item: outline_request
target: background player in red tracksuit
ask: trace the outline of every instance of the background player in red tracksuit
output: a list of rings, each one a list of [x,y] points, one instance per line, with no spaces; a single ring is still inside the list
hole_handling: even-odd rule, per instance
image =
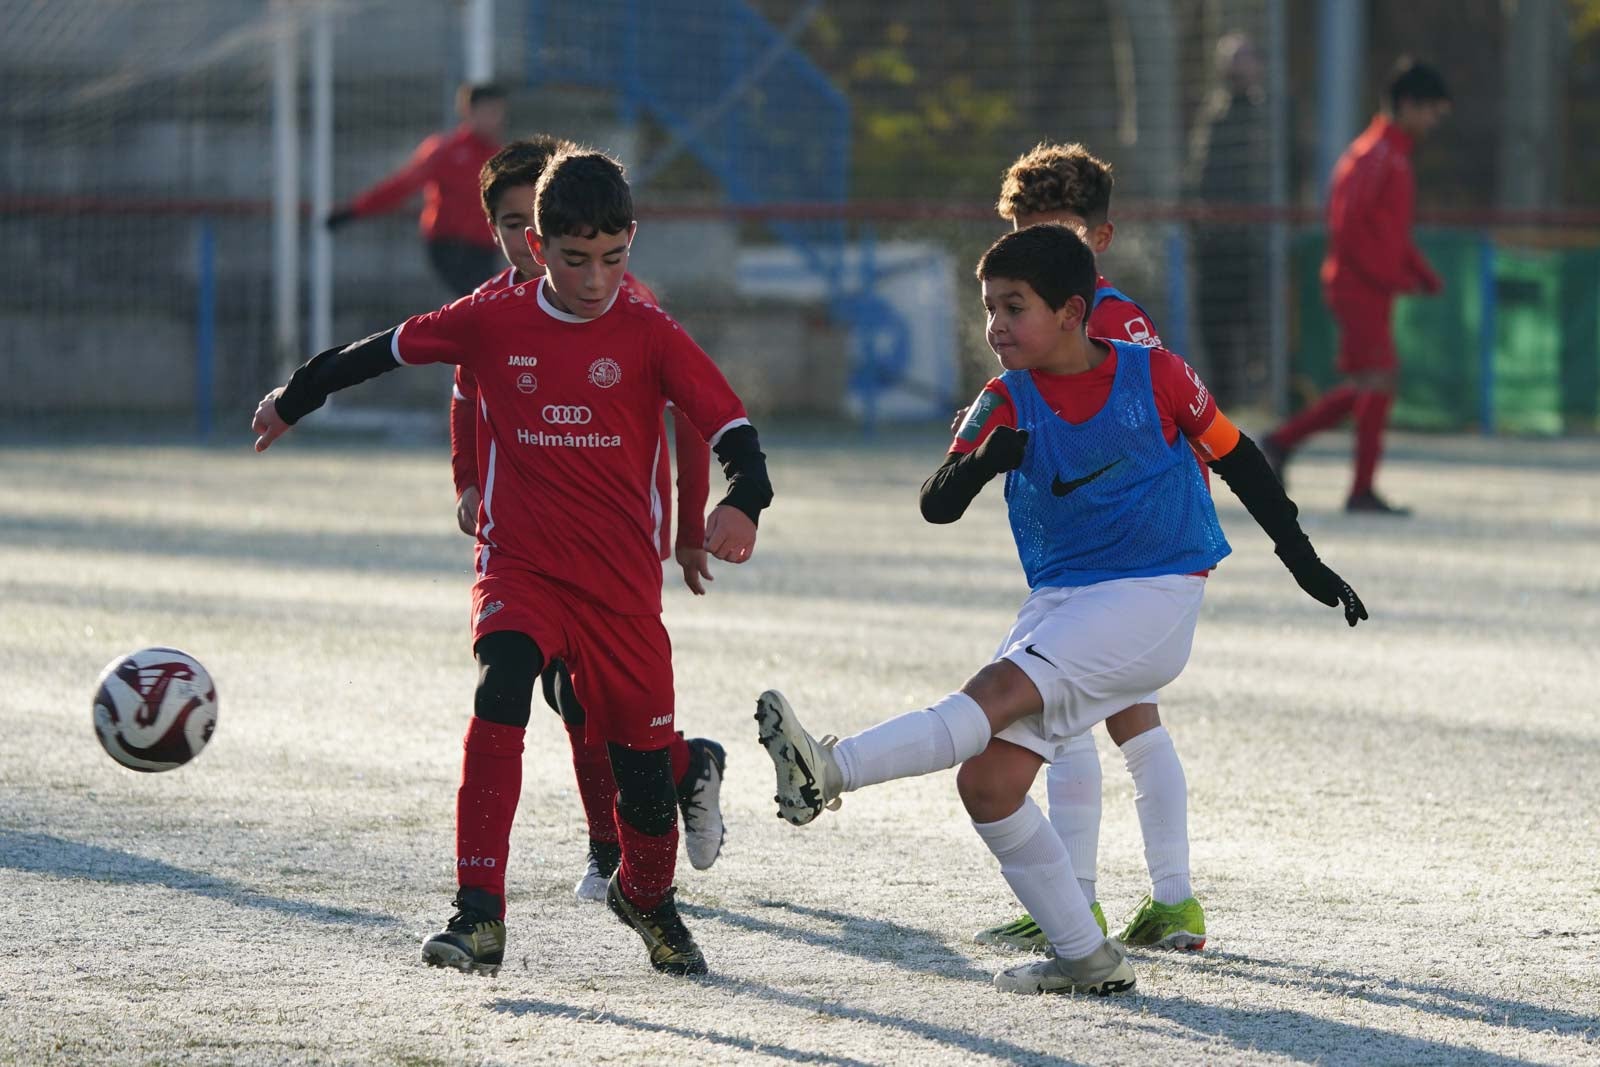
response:
[[[483,166],[480,178],[482,205],[508,267],[474,290],[476,296],[537,282],[544,272],[525,235],[535,218],[536,185],[553,156],[574,146],[547,135],[508,143]],[[588,741],[585,711],[576,696],[567,664],[552,658],[540,676],[545,700],[562,719],[570,739],[577,782],[589,831],[587,868],[573,889],[580,900],[601,901],[621,857],[614,812],[617,788],[605,743]],[[669,743],[687,853],[695,869],[708,869],[718,857],[724,837],[719,795],[726,756],[720,743],[704,738],[685,739],[681,732]],[[673,418],[680,470],[679,495],[680,520],[675,553],[690,589],[700,596],[710,575],[704,543],[704,518],[709,489],[709,447],[686,418]],[[476,379],[469,369],[457,365],[451,403],[451,456],[459,525],[465,534],[476,537],[480,518],[481,476],[492,435],[479,432],[480,406]],[[663,423],[658,455],[653,506],[662,561],[675,556],[670,515],[671,465]],[[654,305],[655,295],[630,274],[625,274],[621,298]],[[523,356],[520,382],[537,391],[538,357]]]
[[[1391,326],[1393,299],[1400,293],[1438,294],[1443,284],[1412,240],[1415,182],[1410,156],[1415,143],[1433,130],[1452,108],[1443,76],[1429,66],[1402,57],[1388,86],[1389,113],[1380,113],[1339,159],[1332,177],[1328,209],[1328,250],[1320,272],[1325,299],[1336,321],[1339,335],[1338,368],[1345,380],[1264,439],[1262,449],[1280,473],[1293,450],[1315,433],[1336,425],[1353,412],[1356,424],[1354,476],[1345,510],[1405,516],[1409,510],[1392,506],[1374,491],[1374,478],[1397,385],[1398,364]]]
[[[496,85],[463,85],[458,91],[457,109],[462,121],[454,130],[434,134],[422,141],[402,168],[357,195],[349,204],[331,213],[324,222],[331,231],[354,219],[393,211],[421,190],[425,202],[418,222],[432,268],[455,295],[467,295],[496,269],[499,253],[491,233],[485,228],[479,208],[479,177],[481,168],[500,146],[506,122],[506,93]]]
[[[546,275],[538,283],[467,298],[345,347],[320,353],[261,401],[252,420],[260,452],[334,392],[403,365],[444,361],[470,367],[476,376],[488,445],[473,601],[474,651],[479,670],[457,804],[455,915],[422,948],[427,964],[496,973],[505,955],[505,869],[514,814],[521,793],[521,759],[534,685],[548,657],[569,661],[591,738],[606,742],[619,787],[616,810],[622,860],[606,891],[609,908],[644,939],[654,969],[678,975],[706,973],[706,961],[675,908],[673,884],[678,836],[669,744],[675,733],[671,648],[661,620],[661,568],[650,505],[663,404],[671,401],[710,442],[729,480],[729,491],[707,519],[706,548],[724,562],[743,563],[754,551],[758,514],[772,500],[764,456],[740,400],[703,350],[663,311],[619,296],[635,226],[631,193],[618,163],[596,152],[558,156],[539,181],[536,208],[537,250]],[[540,377],[532,390],[523,386],[520,355],[538,354]]]

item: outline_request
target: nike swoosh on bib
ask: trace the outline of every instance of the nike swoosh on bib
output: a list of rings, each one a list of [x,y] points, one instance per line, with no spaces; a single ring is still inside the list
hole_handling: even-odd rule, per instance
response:
[[[1093,481],[1124,460],[1120,458],[1099,469],[1079,478],[1064,482],[1057,475],[1052,480],[1052,491],[1055,496],[1060,497],[1065,496],[1072,492]]]

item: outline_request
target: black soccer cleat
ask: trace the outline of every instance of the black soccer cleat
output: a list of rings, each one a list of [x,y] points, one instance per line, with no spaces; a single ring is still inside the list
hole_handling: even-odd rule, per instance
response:
[[[502,965],[506,937],[505,922],[498,917],[501,902],[496,896],[482,889],[463,887],[458,892],[453,902],[457,909],[444,930],[428,939],[423,946],[423,959],[429,966],[454,968],[464,972],[495,976]]]
[[[1411,516],[1411,508],[1393,505],[1374,492],[1368,492],[1350,496],[1345,503],[1346,513],[1374,514],[1400,518]]]
[[[619,875],[614,874],[608,883],[607,902],[612,912],[623,922],[638,932],[647,947],[652,966],[656,971],[681,976],[707,975],[707,965],[700,950],[679,916],[675,904],[675,889],[669,889],[664,899],[653,909],[645,911],[630,903],[621,891]]]

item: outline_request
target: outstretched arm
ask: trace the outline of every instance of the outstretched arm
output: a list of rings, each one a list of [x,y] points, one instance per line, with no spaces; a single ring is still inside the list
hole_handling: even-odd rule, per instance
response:
[[[1297,520],[1298,510],[1255,443],[1241,432],[1232,448],[1209,464],[1240,500],[1254,519],[1273,541],[1276,553],[1303,590],[1315,599],[1329,606],[1342,605],[1346,621],[1352,627],[1369,616],[1359,597],[1343,579],[1321,561]]]
[[[951,452],[935,472],[923,483],[920,500],[921,513],[927,522],[938,524],[953,523],[959,519],[984,486],[996,476],[1019,466],[1024,456],[1028,437],[1027,431],[1001,424],[996,426],[978,448],[966,453]]]
[[[280,436],[307,414],[321,407],[330,394],[395,369],[398,365],[392,347],[396,329],[389,329],[340,348],[329,349],[313,357],[294,372],[287,384],[268,393],[259,404],[252,422],[253,429],[259,434],[254,451],[263,452]]]

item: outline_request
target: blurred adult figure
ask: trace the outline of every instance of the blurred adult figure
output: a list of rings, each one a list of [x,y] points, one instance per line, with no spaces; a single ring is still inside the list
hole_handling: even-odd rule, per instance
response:
[[[1265,319],[1267,231],[1264,221],[1203,221],[1195,229],[1196,304],[1210,384],[1220,404],[1236,406],[1256,399],[1265,377],[1267,352]],[[1207,203],[1263,205],[1269,201],[1268,116],[1265,104],[1263,59],[1249,37],[1241,33],[1228,33],[1218,40],[1215,51],[1215,88],[1207,100],[1191,145],[1188,181],[1190,194]]]
[[[491,228],[485,222],[480,199],[479,175],[483,166],[501,145],[506,125],[506,93],[495,84],[467,84],[457,91],[457,110],[461,121],[454,129],[436,133],[423,140],[401,168],[365,190],[327,217],[325,224],[331,231],[358,218],[389,212],[401,206],[419,190],[424,194],[419,226],[433,271],[458,296],[469,294],[499,268],[499,251]]]

